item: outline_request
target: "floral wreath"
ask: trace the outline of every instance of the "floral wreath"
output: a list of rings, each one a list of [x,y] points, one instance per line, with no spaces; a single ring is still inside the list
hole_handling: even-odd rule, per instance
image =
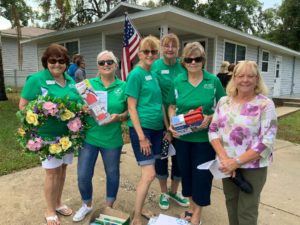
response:
[[[87,128],[83,118],[86,113],[82,111],[82,105],[75,102],[69,101],[68,97],[63,98],[59,98],[48,96],[40,96],[35,101],[30,101],[24,109],[17,112],[17,117],[21,120],[21,125],[18,129],[17,136],[17,140],[25,152],[33,153],[37,153],[42,161],[53,157],[60,158],[64,155],[73,152],[76,156],[81,147],[84,136],[84,130]],[[43,138],[38,133],[39,128],[51,117],[53,117],[62,122],[65,122],[68,129],[67,133],[59,137],[52,138]]]

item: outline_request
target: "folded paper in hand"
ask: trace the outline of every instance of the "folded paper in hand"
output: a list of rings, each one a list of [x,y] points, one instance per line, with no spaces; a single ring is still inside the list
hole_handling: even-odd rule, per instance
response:
[[[197,169],[203,170],[207,170],[209,169],[212,174],[213,175],[215,179],[220,179],[228,177],[230,177],[230,175],[225,174],[219,170],[220,165],[219,160],[215,159],[216,160],[212,160],[207,162],[200,165],[198,165]]]

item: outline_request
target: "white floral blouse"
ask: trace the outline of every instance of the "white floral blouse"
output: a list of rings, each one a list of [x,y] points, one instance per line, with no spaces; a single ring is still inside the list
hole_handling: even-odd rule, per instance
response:
[[[262,157],[255,161],[242,165],[242,168],[259,168],[268,166],[272,161],[272,152],[277,130],[277,118],[274,103],[270,99],[263,95],[258,95],[252,100],[244,104],[238,104],[233,102],[231,97],[226,96],[221,98],[218,103],[209,128],[209,140],[220,138],[226,152],[228,156],[233,158],[238,157],[248,150],[251,149],[258,153]]]

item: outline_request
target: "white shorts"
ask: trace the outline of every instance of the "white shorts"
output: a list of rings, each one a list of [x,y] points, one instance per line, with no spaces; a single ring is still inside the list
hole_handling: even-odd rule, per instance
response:
[[[73,153],[68,153],[70,154],[66,154],[61,158],[63,159],[58,159],[54,157],[49,160],[47,159],[43,161],[42,162],[42,167],[46,169],[54,169],[59,167],[64,164],[72,164],[73,160]]]

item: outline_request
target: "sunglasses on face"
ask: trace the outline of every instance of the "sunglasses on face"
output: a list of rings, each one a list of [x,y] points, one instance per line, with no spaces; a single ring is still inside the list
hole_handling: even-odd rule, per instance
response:
[[[56,64],[58,62],[60,64],[65,64],[66,62],[66,60],[64,59],[58,59],[50,58],[46,61],[51,64]]]
[[[200,55],[200,57],[192,58],[184,58],[184,62],[189,64],[193,62],[194,61],[196,62],[194,63],[199,63],[203,61],[203,59]]]
[[[142,51],[145,55],[149,55],[151,53],[153,55],[157,55],[158,54],[158,50],[141,50],[141,53]]]
[[[98,61],[98,63],[99,66],[104,66],[105,64],[110,65],[114,64],[114,61],[112,60],[102,60]]]

